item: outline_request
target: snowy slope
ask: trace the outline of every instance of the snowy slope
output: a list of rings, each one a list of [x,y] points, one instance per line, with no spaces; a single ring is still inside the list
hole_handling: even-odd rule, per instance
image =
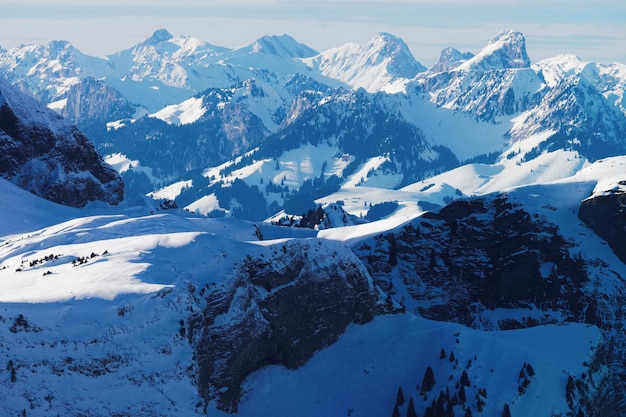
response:
[[[11,415],[27,410],[28,414],[87,414],[97,416],[124,413],[135,415],[222,415],[214,401],[204,408],[197,392],[193,349],[185,338],[188,311],[202,307],[190,287],[221,288],[237,260],[261,251],[268,256],[288,239],[312,235],[305,231],[261,225],[261,232],[273,241],[259,242],[256,226],[231,219],[213,220],[191,217],[183,212],[157,212],[150,202],[113,209],[71,209],[44,202],[0,180],[2,195],[12,196],[1,209],[3,218],[20,213],[23,206],[33,207],[33,211],[21,215],[32,220],[30,224],[1,223],[0,271],[3,345],[9,348],[0,356],[3,368],[0,395],[3,413]],[[335,344],[319,352],[301,368],[264,367],[247,378],[237,415],[250,416],[260,413],[279,415],[339,415],[352,410],[353,415],[374,416],[392,412],[398,387],[402,387],[407,400],[411,396],[420,415],[446,388],[452,396],[464,370],[469,375],[466,404],[453,406],[460,414],[464,406],[477,413],[480,400],[485,413],[497,415],[507,403],[513,412],[532,409],[538,415],[556,410],[564,413],[569,410],[564,391],[569,376],[580,380],[587,373],[595,382],[590,397],[603,387],[609,371],[603,366],[591,370],[582,363],[590,363],[604,342],[597,328],[574,324],[504,332],[485,332],[451,324],[428,321],[408,313],[379,317],[367,324],[351,326]],[[434,369],[436,385],[424,397],[416,390],[428,365]],[[529,363],[534,370],[522,394],[520,372]],[[457,359],[440,358],[440,349]]]
[[[353,327],[333,346],[319,353],[301,369],[295,372],[276,367],[265,368],[249,378],[247,384],[248,393],[242,398],[241,415],[253,415],[261,410],[265,414],[284,416],[291,415],[295,410],[301,416],[338,415],[372,416],[391,415],[396,401],[398,387],[402,388],[405,400],[401,408],[402,415],[406,413],[409,398],[413,398],[418,415],[424,415],[425,409],[447,390],[452,397],[460,390],[456,385],[465,370],[470,380],[470,386],[464,388],[468,402],[453,406],[454,415],[463,415],[464,409],[469,408],[477,416],[477,391],[486,388],[487,398],[482,415],[499,416],[506,402],[510,407],[512,415],[545,415],[569,412],[564,393],[568,375],[578,377],[587,370],[581,365],[602,339],[596,328],[572,324],[562,327],[548,326],[524,330],[501,332],[485,332],[475,331],[454,324],[433,322],[407,315],[377,317],[372,324]],[[525,392],[519,393],[520,371],[525,364],[530,364],[536,373]],[[434,370],[435,386],[427,394],[421,394],[419,388],[428,365]],[[447,355],[440,360],[441,348]],[[450,363],[448,356],[452,353],[455,359]]]
[[[501,415],[506,404],[513,415],[607,415],[624,388],[615,383],[624,376],[623,336],[626,268],[612,248],[577,217],[581,201],[623,194],[625,158],[619,139],[624,130],[626,70],[622,64],[587,63],[568,54],[530,65],[521,33],[504,30],[473,57],[448,49],[438,69],[422,72],[398,38],[382,33],[366,45],[347,45],[317,54],[287,36],[265,37],[234,51],[161,30],[141,44],[105,60],[115,88],[137,98],[145,96],[149,117],[115,122],[120,143],[128,131],[146,142],[135,154],[114,149],[109,160],[118,169],[164,185],[150,197],[183,201],[187,210],[226,216],[215,220],[134,195],[117,207],[68,208],[41,200],[0,178],[0,237],[0,405],[3,414],[70,415],[227,415],[217,408],[241,415],[389,415],[394,409],[398,387],[405,392],[399,415],[406,415],[410,396],[419,416],[439,401],[458,415]],[[335,325],[350,306],[315,304],[334,318],[293,339],[291,331],[274,340],[274,321],[313,323],[300,308],[322,293],[324,302],[353,301],[334,288],[353,274],[360,276],[368,294],[382,300],[356,317],[393,312],[341,328]],[[156,149],[168,165],[184,155],[183,174],[167,176],[143,165],[142,156]],[[270,221],[293,226],[308,207],[301,202],[326,209],[323,220],[312,229],[270,225]],[[207,166],[193,160],[203,143],[214,143],[209,153],[232,151],[232,159]],[[420,392],[427,365],[435,370],[433,389]],[[378,91],[374,93],[329,88],[321,82]],[[38,123],[65,132],[47,112]],[[260,221],[252,223],[227,216],[241,212]],[[428,321],[418,314],[459,323]],[[313,352],[299,353],[312,338]],[[17,113],[34,107],[24,101]],[[220,143],[206,131],[223,135]],[[19,64],[13,73],[25,75]],[[469,384],[460,383],[464,371]]]
[[[554,87],[570,78],[582,77],[592,85],[611,103],[620,108],[622,112],[626,111],[626,106],[624,96],[624,92],[626,84],[626,65],[622,63],[607,63],[585,62],[575,55],[564,54],[555,57],[542,60],[533,65],[536,70],[542,74],[548,86]]]

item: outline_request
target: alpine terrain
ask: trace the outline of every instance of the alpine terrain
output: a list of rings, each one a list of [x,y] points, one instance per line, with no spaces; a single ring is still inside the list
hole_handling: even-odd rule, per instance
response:
[[[621,416],[626,414],[626,246],[624,242],[626,191],[626,64],[590,62],[569,54],[532,62],[522,33],[505,29],[475,52],[446,48],[432,69],[417,62],[402,38],[379,32],[369,42],[316,51],[287,35],[265,36],[235,50],[160,29],[138,45],[105,57],[87,56],[64,40],[0,50],[0,414],[10,416],[409,416]]]

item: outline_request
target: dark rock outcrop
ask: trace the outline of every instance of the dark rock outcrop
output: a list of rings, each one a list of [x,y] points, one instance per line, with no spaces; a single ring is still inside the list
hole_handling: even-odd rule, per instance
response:
[[[241,385],[247,375],[267,364],[280,364],[292,369],[301,366],[317,351],[335,342],[350,323],[366,323],[385,309],[365,268],[349,250],[340,244],[318,241],[293,241],[275,245],[259,256],[248,256],[234,272],[234,277],[224,289],[201,291],[207,304],[203,311],[188,318],[189,338],[194,348],[197,367],[197,383],[200,395],[207,402],[216,398],[219,409],[235,413],[241,394]]]
[[[366,264],[371,275],[382,289],[394,293],[393,278],[399,276],[412,299],[405,301],[418,313],[431,319],[461,322],[469,326],[480,327],[481,310],[528,308],[533,307],[548,312],[555,311],[566,320],[594,322],[594,301],[585,295],[583,290],[588,278],[583,260],[569,251],[572,245],[559,234],[557,227],[531,215],[520,206],[510,202],[504,194],[500,196],[456,200],[438,211],[427,213],[417,220],[391,233],[380,235],[359,245],[354,251]],[[529,316],[518,320],[501,319],[490,325],[502,329],[542,324]],[[541,320],[551,322],[550,314],[545,314]]]
[[[608,192],[588,198],[581,203],[578,214],[579,218],[586,224],[599,236],[606,241],[614,252],[622,262],[626,263],[626,214],[625,210],[626,206],[626,193],[622,191],[617,192]],[[626,181],[621,181],[619,185],[626,185]]]
[[[112,204],[117,204],[122,200],[124,187],[122,180],[116,172],[104,162],[88,139],[74,126],[69,125],[58,115],[33,98],[17,90],[4,81],[0,79],[0,175],[19,186],[41,197],[57,203],[77,207],[83,207],[90,201],[100,200]]]

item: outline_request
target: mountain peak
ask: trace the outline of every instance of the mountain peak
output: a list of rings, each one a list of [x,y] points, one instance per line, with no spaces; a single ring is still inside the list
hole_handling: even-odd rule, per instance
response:
[[[167,41],[173,38],[174,36],[167,30],[162,28],[157,30],[156,30],[151,37],[146,40],[153,43],[158,43]]]
[[[277,57],[290,58],[304,58],[313,56],[318,54],[318,52],[307,46],[297,41],[292,37],[286,34],[282,34],[280,35],[271,35],[263,36],[247,47],[241,48],[250,52],[251,53],[258,53],[277,56]]]
[[[478,69],[482,70],[497,69],[530,68],[530,60],[526,51],[525,39],[523,33],[508,29],[500,32],[475,56],[459,67],[463,69]]]
[[[372,40],[371,43],[382,42],[389,43],[393,43],[404,44],[404,41],[400,38],[387,32],[378,32]]]
[[[409,49],[405,42],[400,38],[385,32],[379,32],[367,45],[367,49],[374,49],[379,51],[383,55],[391,57],[397,55],[401,53],[409,53],[410,55]]]
[[[388,60],[387,71],[392,75],[396,77],[408,78],[412,78],[418,73],[427,70],[417,61],[416,61],[409,48],[401,38],[385,32],[380,32],[364,47],[368,51],[371,58],[379,61]]]
[[[431,72],[442,72],[449,71],[457,67],[469,59],[473,58],[474,54],[470,52],[466,52],[464,53],[452,47],[449,47],[442,50],[440,57],[436,65],[431,68]]]
[[[49,49],[52,50],[60,50],[68,48],[71,48],[72,46],[69,41],[63,40],[53,40],[48,43]]]

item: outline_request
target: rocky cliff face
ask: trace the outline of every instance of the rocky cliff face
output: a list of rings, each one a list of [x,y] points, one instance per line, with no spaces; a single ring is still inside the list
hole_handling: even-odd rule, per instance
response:
[[[623,358],[624,288],[619,269],[607,271],[608,263],[600,258],[588,258],[575,239],[562,233],[557,225],[551,223],[541,215],[532,212],[505,194],[457,200],[440,209],[429,212],[408,224],[388,233],[378,235],[355,245],[354,251],[363,261],[377,284],[412,311],[430,319],[458,322],[470,327],[489,330],[501,330],[532,327],[550,323],[580,322],[599,326],[608,342],[603,358],[623,381]],[[626,255],[623,237],[626,222],[622,212],[625,203],[624,194],[613,192],[595,196],[583,202],[578,216],[611,245],[615,253],[623,259]],[[610,384],[611,402],[625,390],[617,379]],[[558,210],[546,203],[546,210]]]
[[[105,164],[88,139],[75,127],[68,124],[59,116],[34,99],[20,92],[0,79],[0,175],[32,193],[57,203],[77,207],[84,207],[89,201],[100,200],[112,204],[117,204],[122,200],[124,187],[121,179],[115,171]]]
[[[136,110],[122,95],[119,91],[109,86],[102,81],[89,77],[76,84],[72,85],[68,91],[66,105],[61,111],[61,115],[67,118],[73,123],[81,125],[84,127],[100,122],[99,128],[102,128],[102,124],[112,120],[117,120],[132,117]]]
[[[438,211],[426,213],[419,219],[392,233],[379,236],[357,248],[357,253],[367,264],[369,271],[381,288],[394,293],[399,279],[413,300],[405,300],[408,307],[431,319],[457,321],[470,326],[481,327],[485,325],[481,310],[528,308],[534,305],[547,313],[540,319],[552,323],[558,316],[570,321],[594,322],[594,302],[584,294],[584,287],[588,279],[583,260],[569,253],[570,244],[558,232],[558,228],[535,217],[503,196],[479,198],[455,201]],[[542,324],[529,316],[512,320],[504,317],[486,327],[501,329]]]
[[[205,305],[202,310],[188,318],[189,337],[195,352],[197,383],[200,395],[206,402],[216,400],[219,408],[229,412],[236,412],[241,394],[241,383],[248,374],[268,364],[280,364],[292,369],[299,367],[317,351],[335,342],[350,323],[364,323],[372,320],[376,313],[391,309],[391,305],[381,304],[379,296],[366,270],[356,257],[345,247],[329,242],[296,240],[273,246],[271,252],[248,257],[235,269],[231,280],[222,289],[204,288],[198,292]]]
[[[611,192],[607,192],[600,195],[593,196],[583,201],[579,209],[579,218],[589,226],[595,233],[606,241],[618,257],[626,264],[626,242],[623,237],[626,232],[626,214],[624,210],[626,206],[626,194],[623,189]],[[620,181],[620,185],[626,185],[626,181]]]

